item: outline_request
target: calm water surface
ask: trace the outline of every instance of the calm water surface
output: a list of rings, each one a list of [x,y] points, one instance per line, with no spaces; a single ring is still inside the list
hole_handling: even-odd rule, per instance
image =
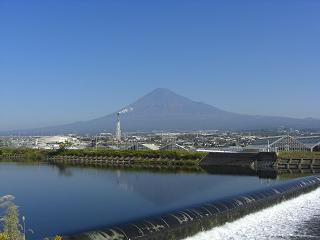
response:
[[[39,239],[57,234],[70,234],[99,228],[118,223],[124,222],[138,218],[157,214],[183,207],[201,203],[248,191],[256,190],[273,184],[277,184],[279,180],[272,180],[260,179],[254,176],[242,176],[212,175],[204,173],[159,173],[144,171],[130,171],[74,167],[62,168],[45,164],[32,164],[0,163],[0,196],[11,194],[15,196],[15,203],[19,206],[20,214],[27,217],[27,227],[34,230],[34,235],[29,235],[27,239]]]

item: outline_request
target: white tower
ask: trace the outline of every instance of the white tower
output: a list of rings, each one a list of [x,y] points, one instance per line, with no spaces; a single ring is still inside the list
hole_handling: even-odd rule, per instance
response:
[[[116,138],[117,141],[121,141],[121,132],[120,117],[120,112],[118,112],[117,115],[116,130],[116,134],[115,132]]]

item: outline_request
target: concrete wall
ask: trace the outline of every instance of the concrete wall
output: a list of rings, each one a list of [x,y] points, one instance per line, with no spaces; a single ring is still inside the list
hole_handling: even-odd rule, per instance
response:
[[[215,152],[211,152],[199,163],[201,167],[202,166],[233,166],[250,167],[257,162],[268,164],[268,163],[272,165],[276,160],[277,159],[277,155],[275,153],[271,152],[249,153],[246,152],[242,153],[235,153]]]

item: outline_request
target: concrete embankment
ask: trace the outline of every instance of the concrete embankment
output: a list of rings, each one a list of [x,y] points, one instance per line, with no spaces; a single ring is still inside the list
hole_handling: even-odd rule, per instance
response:
[[[199,165],[205,167],[228,167],[235,170],[239,170],[241,173],[241,168],[257,170],[273,169],[278,170],[285,170],[283,169],[292,170],[298,169],[303,170],[320,170],[320,159],[302,158],[286,158],[278,157],[276,153],[272,152],[246,153],[237,153],[217,152],[213,152],[204,157],[200,162]]]
[[[284,159],[286,158],[281,158],[277,160],[274,166],[275,168],[280,169],[289,169],[293,170],[295,169],[308,170],[306,169],[313,170],[320,170],[320,159],[316,159],[298,158],[292,158]]]
[[[277,160],[277,156],[275,153],[271,152],[249,153],[239,153],[217,152],[210,152],[205,156],[199,164],[201,165],[199,166],[213,166],[220,167],[218,166],[241,167],[250,167],[254,169],[257,164],[260,167],[272,167],[276,161]]]
[[[159,167],[164,168],[198,168],[198,163],[201,159],[184,160],[180,160],[167,158],[154,158],[148,157],[150,158],[132,157],[110,157],[98,156],[94,157],[88,156],[84,157],[70,156],[53,156],[47,158],[47,162],[54,164],[63,164],[81,166],[106,167],[112,166],[127,167],[157,168]]]
[[[182,239],[204,230],[208,230],[216,226],[239,218],[245,215],[297,196],[303,193],[316,189],[320,186],[320,176],[311,176],[289,181],[285,183],[263,189],[259,191],[244,193],[240,195],[202,204],[188,208],[179,210],[159,216],[143,219],[125,224],[108,227],[102,230],[95,231],[69,236],[64,236],[63,239],[68,240],[131,240],[138,239],[144,240],[151,239],[155,240]]]
[[[26,159],[26,156],[22,155],[0,155],[0,160],[4,160],[17,161],[22,161]]]

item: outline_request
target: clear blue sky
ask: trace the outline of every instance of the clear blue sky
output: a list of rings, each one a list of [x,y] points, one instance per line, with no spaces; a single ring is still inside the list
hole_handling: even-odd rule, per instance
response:
[[[145,1],[119,0],[27,0],[0,0],[0,130],[30,127],[38,127],[89,119],[105,115],[118,109],[157,87],[164,87],[195,100],[205,102],[223,109],[240,113],[320,118],[320,0],[254,0],[250,1],[178,0]]]

